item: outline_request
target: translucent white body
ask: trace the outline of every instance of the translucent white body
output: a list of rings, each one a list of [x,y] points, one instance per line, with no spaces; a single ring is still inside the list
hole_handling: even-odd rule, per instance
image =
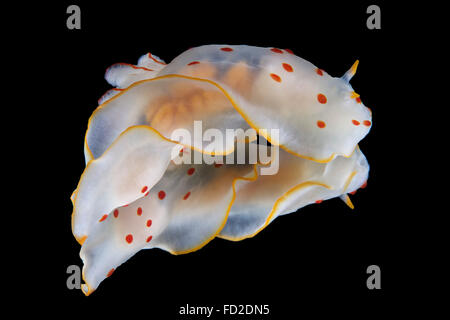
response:
[[[352,67],[343,78],[333,78],[324,71],[286,50],[245,46],[210,45],[187,50],[168,64],[149,53],[141,57],[137,65],[115,64],[107,70],[105,77],[115,87],[100,98],[98,107],[90,119],[85,141],[86,168],[72,197],[74,208],[72,219],[73,234],[82,245],[81,256],[85,264],[83,292],[88,295],[121,264],[141,249],[158,247],[174,254],[188,253],[200,249],[216,236],[235,241],[254,236],[278,216],[293,212],[306,205],[340,196],[349,206],[353,207],[347,194],[364,185],[368,177],[369,165],[356,144],[368,133],[371,126],[371,114],[348,83],[356,68]],[[193,140],[173,140],[172,132],[180,128],[193,132],[193,121],[201,121],[205,129],[254,129],[275,146],[270,156],[279,158],[279,171],[273,175],[262,175],[261,171],[268,163],[222,164],[176,164],[174,155],[183,152],[193,157],[209,153],[200,136]],[[213,151],[216,156],[236,155],[235,141],[229,141]],[[280,131],[278,136],[271,135],[271,128]]]

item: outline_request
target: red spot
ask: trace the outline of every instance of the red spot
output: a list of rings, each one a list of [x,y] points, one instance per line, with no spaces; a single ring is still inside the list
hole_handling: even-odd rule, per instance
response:
[[[126,242],[130,244],[132,243],[133,239],[133,238],[132,234],[128,234],[125,238]]]
[[[144,196],[146,196],[144,197],[148,196],[150,191],[148,191]]]
[[[328,101],[327,100],[326,96],[320,93],[320,94],[317,95],[318,102],[322,104],[324,104]]]
[[[284,49],[285,51],[291,54],[294,54],[292,50],[290,49]]]
[[[104,214],[106,215],[103,215],[99,221],[100,222],[104,221],[108,216],[109,215]]]
[[[283,51],[277,48],[272,48],[271,50],[272,52],[282,54],[283,52]]]
[[[137,215],[140,216],[142,215],[142,211],[143,212],[141,207],[140,206],[137,210]]]
[[[113,214],[115,218],[117,218],[119,214],[119,212],[117,208],[116,211],[115,209]]]
[[[292,66],[286,63],[283,63],[282,65],[285,70],[289,72],[293,72],[293,70]]]
[[[360,125],[360,122],[356,120],[352,120],[352,123],[356,126]]]
[[[367,120],[364,120],[363,123],[364,125],[369,127],[371,124],[371,122]]]
[[[233,49],[228,47],[224,47],[220,49],[223,51],[228,52],[229,52],[233,51]]]
[[[215,168],[218,168],[222,166],[224,164],[216,163],[214,164]]]
[[[147,227],[150,227],[152,225],[152,221],[150,218],[149,221],[148,219],[146,223]]]
[[[185,200],[190,196],[191,192],[187,192],[183,198]]]
[[[127,204],[122,207],[128,207],[130,205],[128,204]]]
[[[158,196],[160,200],[161,198],[161,200],[165,198],[166,194],[165,192],[161,190],[160,192],[159,190]]]
[[[359,187],[362,189],[366,188],[367,186],[367,181],[366,181]]]
[[[319,204],[320,203],[324,200],[316,200],[315,203]]]
[[[355,190],[349,193],[352,195],[356,194],[357,190]]]
[[[146,186],[145,186],[141,189],[141,193],[145,193],[147,191],[148,187]]]
[[[323,70],[318,68],[317,67],[316,72],[317,74],[321,76],[323,76]]]
[[[150,242],[152,240],[152,236],[149,236],[146,241],[146,242]]]
[[[281,78],[277,75],[273,73],[272,73],[269,75],[273,78],[272,79],[278,82],[281,82]]]
[[[189,66],[201,63],[198,61],[193,61],[187,64]]]
[[[195,168],[190,168],[187,172],[188,175],[192,175],[195,171]]]
[[[317,121],[317,126],[320,128],[324,128],[326,125],[324,121],[319,121],[321,120]]]
[[[361,103],[361,98],[360,97],[356,97],[355,99],[357,103]]]
[[[107,273],[106,277],[109,277],[114,273],[115,269],[113,268]]]

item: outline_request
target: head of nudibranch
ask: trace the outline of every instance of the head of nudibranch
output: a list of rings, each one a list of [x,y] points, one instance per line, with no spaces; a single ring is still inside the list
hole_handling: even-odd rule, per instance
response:
[[[341,77],[331,77],[318,67],[315,72],[320,76],[318,84],[317,102],[327,108],[328,112],[340,111],[339,112],[334,119],[335,126],[340,125],[342,132],[349,130],[359,130],[360,134],[366,135],[371,125],[371,111],[363,103],[359,94],[355,92],[350,83],[350,81],[355,74],[360,60],[356,60],[349,70]],[[350,122],[353,126],[347,126]]]
[[[325,129],[328,125],[332,131],[333,137],[329,139],[330,147],[334,144],[340,145],[341,155],[348,157],[353,153],[359,141],[363,139],[368,133],[372,124],[372,118],[371,111],[363,103],[359,94],[355,92],[350,83],[351,78],[355,75],[359,62],[357,59],[350,69],[341,77],[324,77],[324,83],[320,90],[324,92],[317,95],[317,101],[327,110],[328,116],[321,124],[318,119],[317,126],[321,129]],[[318,68],[317,72],[320,72]]]
[[[343,116],[345,116],[343,123],[344,127],[351,127],[361,139],[367,134],[372,124],[372,119],[371,110],[364,105],[359,94],[355,92],[350,83],[351,78],[355,75],[360,60],[356,60],[349,70],[340,78],[332,78],[330,81],[332,87],[327,89],[330,93],[331,100],[330,103],[330,108],[334,107],[341,110]],[[348,126],[350,117],[352,126]],[[334,95],[332,88],[335,88]]]
[[[271,92],[263,97],[271,106],[265,116],[270,119],[282,119],[280,136],[281,146],[293,154],[320,162],[328,162],[338,155],[349,157],[355,149],[359,141],[363,139],[370,129],[372,122],[370,110],[364,106],[360,97],[354,90],[350,84],[350,80],[355,74],[359,62],[358,59],[342,77],[333,77],[323,70],[298,57],[294,56],[284,58],[283,68],[279,68],[279,60],[272,60],[267,64],[271,77],[261,77],[258,88],[259,92]],[[287,132],[286,137],[282,135]]]

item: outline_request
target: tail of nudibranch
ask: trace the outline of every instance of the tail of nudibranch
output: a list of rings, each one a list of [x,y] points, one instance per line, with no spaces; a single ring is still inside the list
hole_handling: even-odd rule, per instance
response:
[[[148,79],[154,78],[166,65],[166,63],[158,57],[154,56],[150,53],[147,53],[139,58],[137,65],[130,64],[126,63],[118,63],[114,64],[107,69],[105,74],[105,78],[107,82],[118,89],[123,89],[138,81]]]

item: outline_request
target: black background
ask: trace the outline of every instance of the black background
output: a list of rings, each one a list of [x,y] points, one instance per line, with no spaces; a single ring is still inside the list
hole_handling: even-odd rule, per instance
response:
[[[270,304],[270,316],[240,316],[241,319],[283,319],[302,316],[308,310],[320,315],[325,313],[362,316],[381,315],[404,294],[407,263],[405,259],[410,247],[404,236],[408,231],[403,219],[405,207],[397,200],[403,196],[398,189],[406,187],[391,156],[402,152],[395,135],[400,131],[401,120],[393,107],[398,106],[398,84],[394,72],[402,67],[396,56],[396,49],[405,38],[397,24],[398,11],[383,2],[338,3],[269,1],[264,3],[224,2],[131,2],[95,4],[84,1],[64,2],[41,7],[46,17],[37,27],[39,41],[27,50],[31,60],[39,51],[41,75],[33,83],[46,86],[41,98],[47,97],[51,88],[51,99],[41,99],[38,121],[45,143],[32,145],[35,154],[42,154],[45,174],[40,181],[47,187],[39,202],[52,202],[43,212],[45,225],[39,239],[41,256],[39,294],[34,296],[80,316],[113,314],[118,315],[135,315],[150,319],[202,319],[176,315],[180,307],[185,305]],[[334,76],[341,76],[358,58],[360,62],[357,73],[351,81],[353,87],[373,113],[373,125],[369,135],[359,144],[371,167],[368,187],[351,197],[356,209],[351,211],[339,198],[303,208],[297,212],[277,219],[256,237],[239,242],[215,239],[200,251],[175,257],[161,250],[141,251],[119,268],[91,296],[85,297],[80,290],[67,290],[67,267],[74,264],[82,266],[79,251],[80,247],[72,235],[70,218],[72,206],[69,198],[84,168],[83,141],[89,116],[97,106],[97,100],[109,87],[103,77],[107,67],[116,62],[136,63],[139,56],[150,51],[168,62],[188,48],[205,44],[243,44],[267,47],[287,48]],[[66,25],[66,9],[72,3],[81,7],[81,30],[67,30]],[[366,28],[367,6],[374,3],[381,7],[381,30],[370,30]],[[373,263],[381,268],[381,290],[367,290],[367,267]]]

